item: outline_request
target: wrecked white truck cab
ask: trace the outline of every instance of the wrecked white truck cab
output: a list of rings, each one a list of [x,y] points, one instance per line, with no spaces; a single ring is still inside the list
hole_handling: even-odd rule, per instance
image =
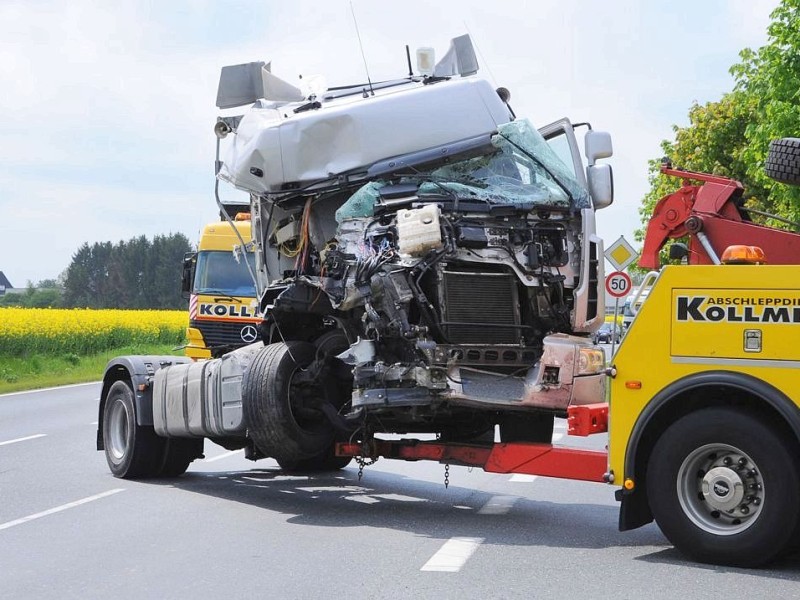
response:
[[[217,177],[250,194],[260,307],[263,312],[262,341],[209,364],[175,365],[156,370],[152,407],[157,435],[210,438],[230,448],[245,447],[250,458],[273,457],[285,468],[335,468],[349,461],[333,455],[336,440],[369,441],[375,433],[430,432],[455,442],[488,439],[498,424],[503,441],[550,441],[554,416],[565,416],[568,406],[604,401],[604,353],[587,336],[604,321],[603,247],[595,232],[594,211],[612,203],[611,168],[596,161],[611,155],[610,136],[587,128],[584,165],[572,125],[565,119],[537,131],[527,120],[514,118],[505,89],[496,91],[475,73],[478,65],[467,36],[460,37],[430,76],[410,76],[399,80],[334,88],[309,96],[273,76],[264,62],[223,68],[217,104],[222,109],[251,104],[243,116],[221,117],[215,127],[222,151]],[[189,399],[187,386],[204,391]]]
[[[608,135],[591,131],[587,134],[588,172],[581,162],[571,125],[565,120],[546,130],[548,140],[525,120],[516,120],[508,104],[486,81],[471,74],[478,69],[467,37],[453,41],[449,63],[438,65],[432,76],[338,88],[313,97],[298,97],[261,66],[264,88],[281,89],[278,99],[259,99],[237,123],[218,177],[251,194],[262,308],[267,316],[262,330],[271,364],[254,363],[245,379],[245,413],[251,413],[248,432],[265,455],[281,454],[268,423],[292,412],[267,414],[270,401],[253,398],[255,380],[270,380],[283,360],[301,366],[305,386],[317,389],[300,403],[309,416],[327,420],[319,404],[327,401],[335,410],[339,427],[362,427],[365,432],[424,431],[461,439],[528,420],[552,424],[552,414],[564,414],[568,405],[602,401],[604,356],[584,336],[603,322],[602,245],[594,230],[594,210],[611,202],[610,170],[594,162],[611,154]],[[300,453],[302,459],[325,450],[319,446]],[[292,348],[308,348],[300,361]],[[260,393],[281,394],[265,387]],[[225,97],[224,75],[219,95]]]

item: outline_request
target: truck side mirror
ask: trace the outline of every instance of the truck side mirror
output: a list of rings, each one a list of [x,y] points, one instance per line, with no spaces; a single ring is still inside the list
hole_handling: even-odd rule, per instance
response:
[[[594,208],[597,210],[604,208],[612,204],[613,200],[613,175],[611,166],[607,164],[598,164],[587,167],[587,180],[589,191],[593,201]]]
[[[182,263],[181,290],[181,294],[184,299],[189,299],[193,285],[194,274],[194,270],[196,262],[196,252],[190,252],[185,254]]]
[[[585,153],[589,166],[593,166],[598,159],[608,158],[613,155],[613,148],[610,134],[606,132],[590,130],[585,135],[584,141],[585,145]]]

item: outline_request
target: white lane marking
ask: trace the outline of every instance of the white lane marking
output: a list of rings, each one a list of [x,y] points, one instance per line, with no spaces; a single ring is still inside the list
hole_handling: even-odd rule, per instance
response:
[[[28,436],[20,438],[0,442],[0,446],[7,445],[19,442],[45,437],[48,434],[36,434],[34,435]]]
[[[504,496],[494,496],[490,498],[478,512],[478,514],[496,515],[508,513],[519,498],[516,496]]]
[[[455,537],[447,541],[431,558],[421,569],[423,571],[433,571],[458,572],[470,557],[484,540],[484,538],[462,537]]]
[[[3,394],[0,394],[0,398],[3,398],[11,396],[29,394],[71,388],[84,386],[95,385],[102,383],[100,380],[92,382],[59,386],[22,391]]]
[[[240,449],[238,450],[231,451],[209,458],[205,459],[204,462],[208,463],[227,458],[241,453],[245,450]]]
[[[58,506],[54,508],[1,524],[0,525],[0,530],[6,529],[43,517],[56,513],[107,497],[125,490],[123,488],[114,489],[70,503]]]

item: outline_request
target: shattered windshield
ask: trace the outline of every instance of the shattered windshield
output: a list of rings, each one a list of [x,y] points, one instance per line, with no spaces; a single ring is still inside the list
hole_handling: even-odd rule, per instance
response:
[[[459,161],[431,169],[411,169],[404,180],[422,182],[417,193],[418,197],[452,195],[460,199],[484,201],[493,204],[515,205],[521,207],[590,208],[588,193],[574,178],[570,170],[553,151],[538,131],[526,120],[519,120],[499,126],[498,133],[491,138],[496,152]],[[362,187],[337,211],[336,220],[371,216],[381,188],[387,182],[375,181]]]
[[[475,198],[495,203],[573,208],[582,208],[590,206],[587,193],[574,179],[569,170],[528,120],[521,120],[499,126],[499,133],[492,138],[492,145],[498,149],[495,153],[453,163],[430,171],[436,182],[423,183],[418,194],[441,193],[441,186],[448,188],[462,198]]]

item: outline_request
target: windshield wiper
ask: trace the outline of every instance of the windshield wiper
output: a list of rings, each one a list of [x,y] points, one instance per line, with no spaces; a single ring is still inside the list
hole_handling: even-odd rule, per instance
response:
[[[214,295],[214,301],[216,302],[220,300],[228,300],[236,302],[241,304],[241,300],[231,295],[227,292],[222,290],[212,289],[209,290],[203,289],[195,291],[197,294],[210,295]]]

